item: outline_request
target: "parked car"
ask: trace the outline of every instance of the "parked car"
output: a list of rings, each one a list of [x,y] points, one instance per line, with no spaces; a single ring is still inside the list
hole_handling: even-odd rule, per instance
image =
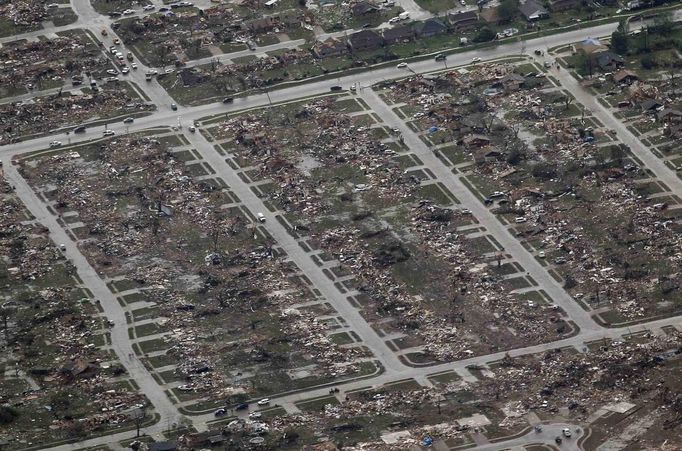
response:
[[[171,109],[174,111],[177,111],[178,108],[176,104],[172,103],[171,105]]]
[[[444,54],[439,54],[435,56],[435,61],[443,61],[447,59],[447,56]]]
[[[155,5],[149,4],[150,5],[145,5],[143,8],[144,11],[151,11],[155,9],[156,7]]]
[[[86,129],[86,127],[84,126],[77,126],[73,131],[73,132],[78,134],[83,133],[85,133]]]
[[[257,218],[259,222],[263,223],[267,220],[266,219],[263,213],[259,212],[258,214],[257,212]]]
[[[263,398],[257,402],[257,405],[262,406],[268,405],[270,403],[270,399],[268,398]]]
[[[51,143],[50,141],[49,147],[54,148],[54,147],[58,147],[62,145],[62,142],[58,141],[52,141]]]
[[[132,117],[128,117],[123,120],[123,123],[128,124],[132,123],[134,122],[134,118]]]
[[[104,130],[103,135],[104,136],[114,136],[115,134],[116,133],[112,130]]]
[[[562,434],[566,437],[568,438],[572,436],[572,434],[569,428],[563,428],[562,430]]]
[[[120,45],[121,43],[120,39],[116,38],[114,38],[113,43],[116,45]]]
[[[339,91],[341,91],[343,88],[341,86],[335,85],[330,87],[330,91],[334,92]]]
[[[215,410],[214,414],[216,417],[220,417],[226,415],[227,413],[227,409],[223,408],[222,408]]]
[[[137,70],[138,68],[138,67],[137,63],[133,62],[130,67],[134,70]]]
[[[101,31],[101,35],[103,36],[107,36],[108,34],[107,30],[106,29],[102,29]]]
[[[124,75],[129,73],[130,71],[130,69],[129,68],[124,66],[121,71]]]
[[[403,62],[401,63],[400,63],[395,67],[400,68],[405,68],[407,67],[407,63]]]
[[[114,69],[109,69],[105,72],[108,74],[112,75],[116,75],[119,73]]]
[[[472,57],[472,62],[477,63],[475,62],[480,62],[481,60],[481,58],[479,57],[474,57],[473,59]]]
[[[232,97],[228,97],[223,99],[222,103],[228,104],[233,103],[234,99]]]
[[[245,410],[249,408],[249,404],[247,403],[241,403],[236,406],[235,409],[237,411]]]

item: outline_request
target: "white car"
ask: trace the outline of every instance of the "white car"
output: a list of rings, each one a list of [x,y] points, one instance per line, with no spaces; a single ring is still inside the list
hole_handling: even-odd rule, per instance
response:
[[[270,399],[268,398],[263,398],[257,402],[257,405],[262,406],[268,405],[270,403]]]
[[[155,9],[157,7],[154,5],[148,4],[150,5],[145,5],[143,8],[144,11],[151,11]]]
[[[112,75],[116,75],[119,73],[115,70],[113,69],[109,69],[105,72],[108,74]]]
[[[115,132],[112,130],[106,130],[103,132],[103,136],[111,136],[115,135]]]
[[[479,57],[474,57],[473,59],[472,57],[472,62],[480,62],[481,60],[481,58]]]
[[[51,141],[49,145],[51,148],[58,147],[62,145],[62,142],[58,141]]]
[[[131,15],[135,13],[136,12],[132,9],[127,9],[123,11],[123,15]]]
[[[137,70],[138,66],[137,67],[137,63],[133,63],[135,62],[131,63],[131,67],[133,70]]]
[[[263,213],[258,212],[260,213],[257,213],[257,217],[258,221],[262,223],[266,221],[266,219]]]
[[[563,428],[562,430],[562,434],[567,438],[572,436],[572,434],[569,428]]]
[[[405,68],[407,67],[407,63],[404,62],[399,64],[395,67],[400,68]]]
[[[131,70],[127,67],[123,67],[121,71],[123,75],[124,74],[128,74],[130,71]]]
[[[257,419],[262,417],[262,413],[258,412],[253,412],[248,415],[249,419]]]

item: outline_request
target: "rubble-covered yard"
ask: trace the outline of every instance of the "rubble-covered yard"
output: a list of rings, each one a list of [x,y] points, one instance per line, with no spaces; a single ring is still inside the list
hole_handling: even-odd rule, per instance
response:
[[[682,405],[679,393],[682,342],[678,331],[660,335],[646,334],[626,337],[618,341],[601,341],[590,344],[588,353],[580,353],[573,349],[559,349],[516,358],[507,357],[492,363],[473,380],[464,381],[456,377],[430,376],[433,386],[424,388],[412,379],[374,389],[352,392],[341,398],[333,395],[296,403],[301,412],[284,416],[274,410],[264,410],[262,417],[235,420],[219,425],[208,434],[186,434],[180,441],[187,448],[200,446],[220,431],[223,439],[245,444],[255,435],[261,435],[267,445],[297,450],[308,444],[326,442],[349,449],[403,450],[415,445],[442,447],[473,445],[484,437],[490,441],[529,431],[530,427],[541,422],[570,424],[589,431],[586,449],[595,449],[606,442],[636,443],[644,449],[676,449],[682,445],[678,431],[682,418]]]
[[[431,78],[413,78],[391,85],[383,93],[437,153],[465,174],[465,179],[489,206],[513,227],[516,234],[530,245],[552,273],[561,278],[566,289],[589,308],[600,309],[598,319],[609,324],[677,314],[681,297],[679,268],[682,251],[678,205],[680,201],[632,159],[627,148],[615,140],[612,134],[578,105],[569,94],[547,84],[540,87],[536,69],[527,66],[513,71],[509,65],[485,65],[463,72],[454,71]]]
[[[24,449],[32,445],[42,445],[65,439],[73,439],[132,424],[128,411],[144,401],[123,378],[114,384],[111,379],[126,374],[113,353],[100,348],[108,343],[105,323],[88,291],[81,287],[72,265],[65,260],[57,246],[51,242],[44,227],[30,216],[3,176],[0,168],[0,310],[3,331],[0,336],[3,352],[0,362],[0,439],[8,449]]]
[[[485,231],[468,212],[454,206],[452,198],[436,184],[421,184],[419,171],[405,171],[404,164],[410,155],[398,155],[406,150],[374,116],[352,97],[340,100],[331,96],[233,116],[209,131],[250,180],[259,183],[258,188],[274,209],[282,211],[296,236],[307,237],[307,247],[321,252],[316,261],[331,264],[330,271],[349,289],[358,289],[352,301],[359,306],[363,315],[381,334],[397,337],[391,344],[414,364],[443,361],[556,339],[572,332],[548,300],[537,291],[529,295],[512,293],[520,279],[505,277],[518,271],[514,263],[497,264],[494,256],[496,249],[484,235],[468,239],[467,233]]]
[[[88,87],[75,91],[61,92],[24,101],[0,104],[0,145],[15,142],[27,136],[44,134],[47,130],[54,131],[60,129],[71,129],[86,123],[97,122],[101,123],[118,118],[122,120],[127,117],[144,115],[154,110],[155,106],[143,100],[130,83],[123,81],[118,82],[108,82],[96,91]]]
[[[65,7],[55,7],[51,8],[47,7],[48,3],[43,0],[13,0],[0,3],[0,37],[10,36],[37,30],[42,28],[41,22],[50,21],[56,26],[66,25],[74,22],[78,19],[71,8]]]
[[[201,398],[204,406],[256,397],[374,371],[372,363],[355,361],[370,355],[361,347],[339,347],[327,337],[331,327],[318,320],[313,311],[295,305],[316,299],[293,265],[249,213],[225,187],[221,179],[205,176],[195,180],[202,162],[193,163],[193,152],[172,134],[161,138],[128,136],[22,161],[22,172],[70,226],[73,233],[80,239],[79,247],[95,268],[106,276],[133,321],[130,332],[139,355],[150,368],[164,368],[159,377],[175,386],[173,397],[182,401]]]
[[[51,39],[44,36],[29,40],[21,40],[4,43],[0,48],[0,97],[9,97],[24,94],[31,90],[39,91],[54,88],[75,86],[89,83],[88,78],[103,78],[107,69],[114,69],[110,59],[103,54],[96,41],[86,30],[72,30],[59,33]]]

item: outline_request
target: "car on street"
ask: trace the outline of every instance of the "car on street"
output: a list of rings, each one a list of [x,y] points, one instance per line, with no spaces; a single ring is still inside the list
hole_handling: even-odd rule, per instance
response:
[[[134,118],[132,117],[128,117],[123,120],[123,123],[128,124],[132,123],[134,122]]]
[[[171,109],[174,111],[177,111],[178,108],[176,104],[172,103],[171,105]]]
[[[169,8],[167,7],[161,7],[160,9],[159,7],[159,12],[165,12],[169,11]]]
[[[101,35],[103,36],[107,36],[108,34],[107,30],[106,29],[102,29],[101,31]]]
[[[127,9],[123,11],[123,15],[131,15],[135,13],[136,12],[132,9]]]
[[[266,219],[263,213],[259,212],[258,214],[257,212],[257,218],[259,222],[263,223],[267,220]]]
[[[447,59],[447,56],[444,54],[439,54],[435,56],[435,61],[443,61]]]
[[[563,436],[568,438],[572,436],[571,430],[568,428],[563,428],[562,431]]]
[[[407,63],[403,62],[401,63],[400,63],[395,67],[400,68],[405,68],[407,67]]]
[[[83,133],[85,133],[86,129],[86,127],[84,126],[77,126],[73,131],[73,132],[78,134]]]
[[[248,415],[249,419],[257,419],[262,417],[262,413],[258,412],[253,412]]]
[[[104,129],[103,136],[111,136],[115,135],[115,132],[112,130],[107,130],[109,129],[105,130]]]
[[[66,249],[66,245],[62,243],[61,245],[60,243],[60,247],[59,245],[61,251],[65,251]]]
[[[350,86],[350,90],[354,92],[357,90],[357,87],[355,83],[354,83]]]
[[[191,133],[195,133],[196,131],[196,127],[192,126],[188,127],[188,129]]]
[[[147,6],[146,4],[143,8],[144,11],[151,11],[155,9],[156,7],[155,5],[149,4]]]
[[[121,43],[120,39],[116,38],[114,38],[113,43],[118,46],[118,45],[122,44]]]
[[[479,57],[473,57],[472,60],[472,62],[477,63],[475,62],[480,62],[481,60],[481,58]]]
[[[239,403],[235,408],[236,412],[237,411],[245,410],[249,408],[249,404],[247,403]]]
[[[219,417],[223,416],[227,414],[227,409],[223,408],[219,408],[214,412],[214,416]]]
[[[229,103],[233,103],[234,99],[231,97],[227,97],[222,100],[222,103],[229,104]]]
[[[137,70],[138,66],[137,63],[133,63],[135,62],[131,63],[130,67],[134,70]]]
[[[51,148],[58,147],[62,145],[62,142],[58,141],[51,141],[49,145]]]
[[[341,91],[343,88],[341,86],[335,85],[330,87],[330,91],[334,92]]]
[[[270,399],[268,398],[263,398],[257,402],[257,405],[262,406],[268,405],[270,403]]]
[[[124,75],[129,73],[130,71],[130,69],[129,68],[124,66],[121,71]]]

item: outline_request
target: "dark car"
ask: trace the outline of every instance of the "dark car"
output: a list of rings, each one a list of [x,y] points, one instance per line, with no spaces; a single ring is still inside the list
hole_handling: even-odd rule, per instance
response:
[[[555,439],[555,441],[557,444],[561,444],[562,442],[562,438],[557,436]]]
[[[86,129],[86,127],[84,126],[78,126],[72,131],[75,133],[85,133]]]
[[[237,411],[245,410],[248,409],[249,405],[248,403],[242,403],[238,405],[237,405],[235,409]]]
[[[233,103],[234,99],[231,97],[227,97],[229,98],[224,98],[222,102],[226,104],[228,104]]]
[[[164,12],[169,11],[169,8],[165,7],[160,7],[158,11],[160,12]]]
[[[443,61],[447,59],[447,56],[444,54],[439,54],[435,56],[435,61]]]
[[[338,86],[334,86],[330,87],[330,90],[333,92],[337,91],[341,91],[343,89],[342,87],[337,85]]]
[[[113,11],[108,14],[111,18],[123,16],[121,12]]]
[[[174,111],[178,111],[176,110],[178,109],[176,104],[172,103],[171,105],[171,109]]]

